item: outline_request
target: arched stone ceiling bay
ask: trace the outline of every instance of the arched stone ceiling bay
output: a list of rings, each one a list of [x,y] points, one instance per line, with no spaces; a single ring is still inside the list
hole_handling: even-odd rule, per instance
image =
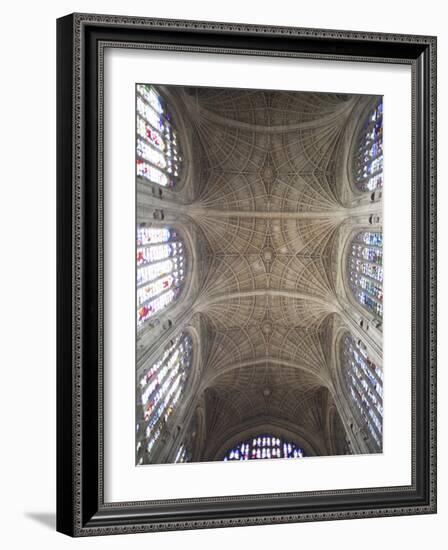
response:
[[[203,232],[204,237],[208,242],[213,255],[232,254],[238,255],[259,254],[265,243],[268,227],[268,220],[263,218],[245,217],[226,217],[220,218],[204,216],[205,217],[195,217],[195,221],[199,225]]]
[[[334,169],[334,164],[339,148],[341,145],[340,140],[343,134],[344,125],[333,125],[323,128],[302,130],[292,133],[287,133],[281,134],[270,140],[270,152],[273,163],[277,170],[281,174],[306,174],[318,172],[332,173]]]
[[[332,174],[314,170],[306,173],[286,172],[282,173],[276,170],[268,153],[259,168],[258,172],[241,173],[212,171],[205,173],[207,179],[200,197],[189,206],[189,210],[196,212],[208,212],[210,216],[216,211],[235,213],[242,212],[250,212],[295,213],[299,212],[326,213],[327,217],[334,217],[335,213],[339,215],[345,211],[339,201],[335,179]]]
[[[275,249],[275,257],[282,255],[292,256],[303,255],[321,256],[328,254],[327,246],[331,243],[340,227],[346,218],[342,217],[338,218],[324,217],[317,219],[313,217],[305,218],[275,215],[256,216],[252,215],[244,216],[216,216],[205,214],[192,218],[202,231],[203,238],[207,241],[208,249],[214,256],[231,255],[262,255],[269,249]]]
[[[289,327],[296,327],[307,328],[313,330],[319,327],[322,321],[329,313],[333,313],[339,306],[326,300],[318,301],[305,298],[301,299],[297,298],[291,299],[287,294],[269,297],[271,305],[268,317],[274,325],[285,325]]]
[[[260,176],[268,188],[271,184],[268,180],[287,176],[294,176],[311,174],[320,172],[327,173],[333,172],[348,114],[352,111],[344,103],[343,115],[329,117],[324,113],[315,112],[315,117],[319,124],[305,126],[283,125],[274,132],[272,126],[257,128],[228,126],[226,119],[220,121],[205,119],[196,111],[191,111],[191,120],[197,134],[197,141],[202,144],[201,163],[206,168],[201,177],[206,177],[206,181],[202,181],[199,186],[202,190],[200,201],[207,201],[209,192],[213,194],[213,181],[218,174],[233,175],[246,175],[251,174]]]
[[[314,375],[302,369],[298,369],[287,366],[279,368],[279,364],[271,364],[268,360],[263,364],[250,365],[226,371],[215,379],[213,387],[217,389],[230,390],[237,389],[242,390],[250,388],[254,393],[263,399],[272,397],[274,390],[282,390],[277,395],[281,400],[288,394],[298,392],[302,393],[316,388],[322,385],[321,381]]]
[[[260,131],[267,129],[274,131],[284,131],[287,127],[313,123],[317,122],[324,118],[343,116],[353,107],[354,97],[345,95],[305,92],[260,90],[213,88],[184,88],[184,102],[191,109],[195,107],[203,118],[226,124],[238,123],[245,125],[261,127]]]
[[[253,325],[240,329],[214,329],[209,332],[210,343],[208,348],[207,355],[204,359],[204,373],[201,388],[215,384],[216,378],[227,372],[246,366],[262,365],[268,362],[277,366],[279,374],[284,366],[310,373],[317,377],[321,383],[328,382],[331,376],[328,370],[323,343],[324,333],[317,329],[313,329],[275,324],[266,321],[260,326]]]
[[[270,138],[268,136],[251,131],[247,131],[225,127],[206,122],[196,128],[199,139],[203,146],[204,153],[207,159],[207,165],[209,169],[215,172],[236,173],[257,173],[270,147]]]
[[[229,199],[229,189],[236,193],[246,186],[248,181],[242,176],[251,177],[249,181],[253,196],[285,195],[285,190],[296,191],[289,199],[300,205],[300,191],[306,186],[313,187],[315,196],[322,196],[323,206],[329,201],[336,207],[340,206],[334,177],[330,177],[323,186],[323,175],[334,176],[334,171],[344,127],[331,127],[318,131],[314,129],[275,135],[266,135],[239,131],[232,129],[217,129],[209,126],[200,129],[199,138],[202,142],[207,169],[201,172],[201,177],[207,178],[198,185],[202,192],[195,202],[209,206]],[[222,185],[223,175],[228,181],[226,186]],[[220,194],[221,190],[224,194],[221,201]],[[321,174],[321,180],[316,178]]]
[[[272,245],[279,255],[286,256],[298,256],[323,257],[329,255],[329,245],[331,246],[341,227],[344,222],[345,218],[337,219],[328,218],[314,219],[275,218],[270,221],[269,230],[269,235]]]
[[[292,368],[284,367],[279,372],[278,365],[266,364],[235,369],[219,378],[214,386],[205,390],[206,429],[209,444],[221,434],[232,428],[236,430],[238,426],[261,417],[279,420],[283,419],[296,425],[316,435],[323,431],[325,419],[325,409],[322,409],[323,387],[314,376]]]
[[[212,374],[223,369],[226,365],[233,365],[253,361],[260,356],[265,357],[266,349],[266,342],[261,331],[256,328],[248,327],[244,329],[214,329],[209,332],[209,345],[207,357],[204,360],[206,365],[204,371],[208,371]]]
[[[207,173],[207,180],[200,197],[192,204],[193,210],[204,210],[239,211],[250,212],[264,210],[266,206],[266,194],[260,174],[254,173],[247,173],[217,172],[211,171]]]
[[[209,271],[200,290],[199,296],[199,300],[205,299],[226,292],[231,293],[248,291],[266,288],[267,280],[265,265],[260,255],[253,254],[251,255],[234,255],[212,256]]]
[[[306,294],[331,299],[333,286],[331,280],[326,273],[325,260],[319,257],[307,256],[295,256],[277,255],[269,250],[256,255],[238,256],[240,255],[218,256],[212,257],[208,266],[208,271],[197,298],[198,303],[213,301],[213,297],[225,293],[232,294],[260,290],[281,289],[288,291],[295,291],[301,295]],[[266,260],[266,254],[270,254],[268,262]]]
[[[210,301],[195,305],[195,309],[207,318],[209,325],[215,329],[224,329],[237,327],[242,328],[251,324],[259,325],[263,320],[265,316],[265,300],[263,296],[258,296],[251,294],[231,297],[224,295],[217,297],[214,302]]]
[[[247,218],[197,219],[196,223],[200,229],[201,239],[207,245],[202,247],[203,254],[199,256],[201,268],[201,279],[199,286],[198,302],[202,307],[205,302],[213,302],[216,296],[225,294],[230,295],[242,292],[258,291],[285,290],[291,293],[295,291],[299,298],[306,294],[312,298],[319,298],[331,301],[334,295],[333,267],[335,242],[342,223],[334,220],[290,220],[255,218]]]
[[[273,324],[284,323],[292,327],[296,326],[307,327],[318,327],[320,323],[328,314],[339,310],[339,305],[336,300],[332,301],[305,294],[301,295],[295,291],[279,290],[256,290],[231,294],[224,293],[194,304],[194,311],[206,316],[212,326],[216,328],[228,328],[243,327],[251,325],[260,325],[268,321]]]
[[[335,179],[332,174],[316,171],[305,174],[283,174],[277,173],[276,178],[269,186],[269,211],[274,212],[290,213],[303,212],[318,213],[322,212],[332,219],[337,218],[345,212],[339,201]]]

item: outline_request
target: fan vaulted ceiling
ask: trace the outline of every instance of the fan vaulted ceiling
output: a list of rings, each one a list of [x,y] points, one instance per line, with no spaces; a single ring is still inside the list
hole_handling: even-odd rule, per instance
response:
[[[192,142],[190,161],[195,165],[194,178],[190,178],[189,201],[185,199],[181,209],[182,217],[194,225],[196,238],[196,296],[192,311],[205,329],[202,344],[202,367],[199,406],[205,419],[203,428],[204,456],[211,456],[226,439],[252,425],[273,421],[300,427],[300,433],[319,435],[325,428],[326,414],[332,402],[328,389],[331,382],[331,355],[327,350],[332,337],[334,315],[338,310],[336,286],[338,234],[349,214],[341,198],[341,159],[347,122],[360,98],[344,95],[199,88],[179,88],[172,94]],[[325,452],[325,442],[321,442],[319,452]]]

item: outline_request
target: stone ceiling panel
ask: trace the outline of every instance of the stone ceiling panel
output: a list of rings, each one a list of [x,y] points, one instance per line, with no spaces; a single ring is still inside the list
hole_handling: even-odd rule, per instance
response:
[[[191,130],[198,137],[194,149],[198,163],[195,200],[181,208],[197,228],[197,237],[201,242],[195,262],[201,272],[194,312],[200,316],[208,340],[203,352],[204,366],[201,388],[205,397],[206,439],[258,418],[275,418],[302,426],[310,432],[321,433],[331,377],[329,362],[333,324],[331,320],[338,309],[334,280],[334,252],[339,232],[349,214],[340,201],[340,175],[336,172],[346,126],[358,98],[343,95],[200,88],[186,88],[178,94],[191,121]]]

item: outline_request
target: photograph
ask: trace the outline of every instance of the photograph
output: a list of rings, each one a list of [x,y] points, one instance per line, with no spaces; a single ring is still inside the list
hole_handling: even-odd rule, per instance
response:
[[[183,86],[141,81],[135,85],[135,259],[128,257],[135,270],[135,399],[135,465],[284,459],[307,460],[338,455],[370,455],[383,453],[383,416],[387,423],[388,411],[383,411],[383,378],[387,390],[387,373],[383,373],[383,241],[383,184],[383,96],[375,95],[264,89]]]

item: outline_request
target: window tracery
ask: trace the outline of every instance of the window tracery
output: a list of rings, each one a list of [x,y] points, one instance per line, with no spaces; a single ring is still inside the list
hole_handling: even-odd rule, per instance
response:
[[[292,442],[288,441],[283,438],[264,434],[246,440],[236,445],[227,452],[223,460],[225,461],[262,459],[285,458],[300,458],[305,456],[304,451]]]
[[[352,241],[349,249],[348,262],[348,278],[351,289],[356,300],[365,308],[381,319],[383,315],[383,240],[381,232],[373,232],[365,231],[356,235]]]
[[[140,226],[137,230],[137,256],[136,260],[137,286],[136,298],[137,312],[137,328],[142,327],[147,320],[163,310],[179,296],[182,288],[185,276],[185,249],[184,244],[174,229],[166,227],[154,227]]]
[[[137,396],[138,420],[136,428],[137,436],[137,454],[139,458],[138,463],[149,462],[158,440],[162,438],[170,418],[178,405],[189,374],[192,362],[192,340],[190,335],[183,333],[172,341],[160,358],[149,367],[139,377],[137,381]]]
[[[361,341],[356,342],[352,336],[347,334],[342,341],[342,359],[343,369],[346,385],[351,398],[351,404],[361,417],[366,428],[376,449],[382,449],[383,402],[383,369],[370,358],[364,345]]]
[[[377,102],[375,106],[370,112],[364,124],[358,140],[355,164],[355,180],[357,188],[361,191],[366,192],[371,192],[383,187],[383,103],[381,97]]]
[[[136,173],[139,177],[164,187],[175,187],[179,180],[182,162],[178,140],[177,132],[173,124],[172,117],[166,102],[153,86],[142,84],[137,86],[136,110],[137,114],[136,126],[137,136],[136,151],[137,155],[136,164]]]

